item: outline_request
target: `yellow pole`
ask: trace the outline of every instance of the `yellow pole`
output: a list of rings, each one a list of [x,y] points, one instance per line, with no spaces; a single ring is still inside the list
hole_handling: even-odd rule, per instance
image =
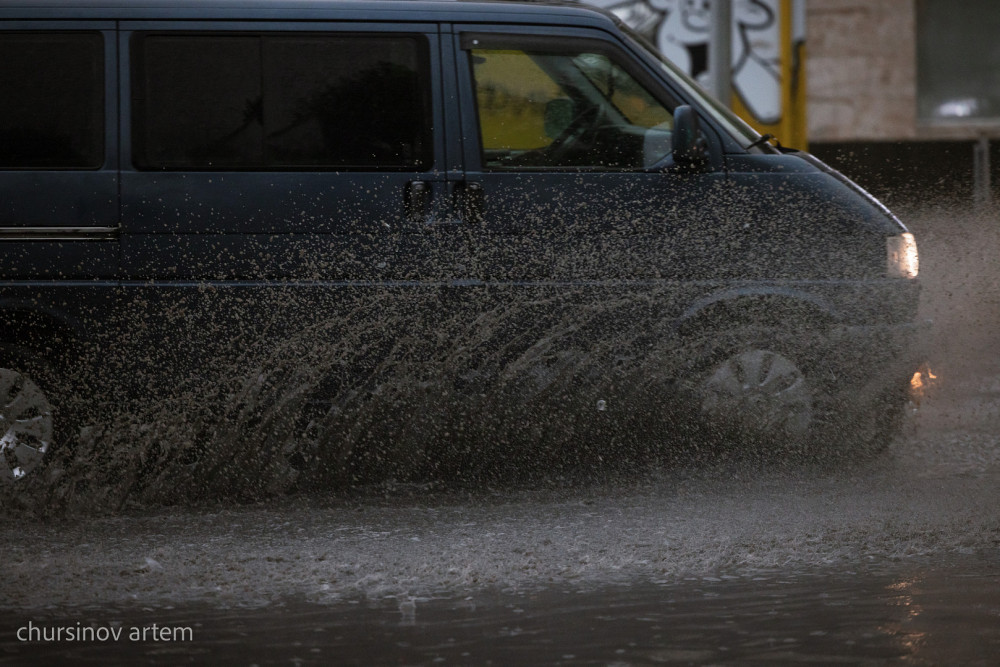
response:
[[[781,60],[783,125],[782,136],[787,137],[788,145],[803,150],[808,150],[808,134],[806,110],[805,41],[796,45],[794,10],[805,11],[805,2],[793,3],[793,0],[781,0]],[[805,16],[799,18],[804,22]]]
[[[779,140],[795,147],[795,115],[793,111],[794,99],[792,94],[794,83],[793,58],[793,33],[792,0],[779,0],[780,81],[781,87],[781,117],[777,134]]]

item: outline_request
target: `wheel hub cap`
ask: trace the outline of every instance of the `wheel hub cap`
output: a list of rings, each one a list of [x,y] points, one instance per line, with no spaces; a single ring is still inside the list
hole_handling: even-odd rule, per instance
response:
[[[25,476],[40,464],[50,444],[52,436],[52,422],[51,407],[42,390],[28,378],[13,370],[0,369],[0,483],[11,483]]]
[[[812,390],[800,369],[790,360],[781,354],[766,350],[751,349],[733,355],[714,369],[703,385],[702,411],[707,417],[730,425],[747,434],[785,440],[800,441],[806,438],[812,423]]]

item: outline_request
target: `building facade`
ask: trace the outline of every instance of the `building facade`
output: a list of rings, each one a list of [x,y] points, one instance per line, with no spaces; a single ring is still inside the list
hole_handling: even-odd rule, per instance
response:
[[[807,0],[806,77],[810,149],[885,197],[909,200],[943,197],[987,203],[995,198],[1000,156],[1000,3],[990,0]]]
[[[807,68],[810,139],[815,141],[876,140],[911,140],[1000,138],[1000,3],[990,0],[807,0]]]

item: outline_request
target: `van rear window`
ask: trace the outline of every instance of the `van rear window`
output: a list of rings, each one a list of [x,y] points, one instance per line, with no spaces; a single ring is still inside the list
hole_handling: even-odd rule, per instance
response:
[[[428,166],[431,160],[429,73],[426,43],[421,37],[295,33],[139,33],[133,41],[134,161],[139,168],[229,170],[281,169],[294,170],[333,169],[410,169]]]
[[[104,154],[103,74],[104,66],[102,35],[96,32],[0,32],[0,169],[97,169],[103,164]]]

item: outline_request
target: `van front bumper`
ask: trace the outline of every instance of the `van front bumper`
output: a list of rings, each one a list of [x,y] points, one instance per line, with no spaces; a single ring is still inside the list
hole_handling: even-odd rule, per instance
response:
[[[915,372],[926,365],[927,355],[926,343],[931,325],[930,321],[906,323],[838,326],[832,330],[826,356],[832,372],[839,376],[842,386],[856,388],[867,394],[878,389],[892,390],[908,388]]]

